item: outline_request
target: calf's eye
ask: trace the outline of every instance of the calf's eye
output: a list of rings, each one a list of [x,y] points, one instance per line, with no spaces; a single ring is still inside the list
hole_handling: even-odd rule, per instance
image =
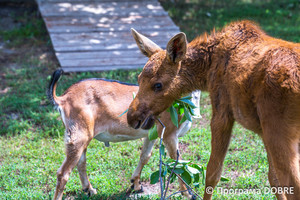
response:
[[[160,91],[162,88],[162,84],[160,83],[155,83],[154,86],[154,91]]]

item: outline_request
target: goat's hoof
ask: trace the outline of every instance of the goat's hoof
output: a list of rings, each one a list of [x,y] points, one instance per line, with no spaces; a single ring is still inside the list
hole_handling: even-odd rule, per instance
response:
[[[140,190],[133,190],[133,193],[137,194],[142,193],[144,192],[143,187],[142,185]]]
[[[131,193],[135,194],[142,193],[144,192],[143,187],[141,184],[141,189],[137,190],[134,189],[134,184],[132,184],[130,190],[130,192],[129,191],[127,192]]]
[[[87,193],[87,194],[89,197],[93,195],[97,194],[97,190],[93,188],[87,188],[82,190],[86,193]]]

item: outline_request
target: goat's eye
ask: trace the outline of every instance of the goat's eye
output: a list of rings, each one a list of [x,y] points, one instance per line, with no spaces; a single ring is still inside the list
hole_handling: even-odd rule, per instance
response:
[[[162,88],[162,84],[160,83],[155,83],[154,86],[154,91],[160,91]]]

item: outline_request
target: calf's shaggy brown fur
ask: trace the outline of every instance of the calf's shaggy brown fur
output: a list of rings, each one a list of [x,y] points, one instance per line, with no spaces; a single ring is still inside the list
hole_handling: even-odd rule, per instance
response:
[[[230,140],[233,125],[235,120],[248,129],[260,135],[265,145],[269,162],[269,183],[275,187],[289,187],[290,191],[283,194],[276,193],[277,199],[300,199],[300,183],[298,146],[300,135],[300,44],[289,42],[274,38],[269,36],[254,23],[250,21],[233,22],[218,32],[213,31],[210,35],[204,34],[187,44],[185,33],[179,33],[170,40],[165,51],[161,49],[149,39],[132,29],[133,35],[140,49],[149,59],[139,77],[139,92],[130,106],[127,117],[129,125],[137,129],[143,121],[149,117],[156,116],[169,107],[174,100],[183,94],[198,89],[209,92],[212,105],[212,117],[211,121],[212,145],[211,155],[207,166],[206,183],[206,188],[210,186],[214,188],[220,179],[224,160]],[[211,199],[212,195],[205,192],[204,199]]]

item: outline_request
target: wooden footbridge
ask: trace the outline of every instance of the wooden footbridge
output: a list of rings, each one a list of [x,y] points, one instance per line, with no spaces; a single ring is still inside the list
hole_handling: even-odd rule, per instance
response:
[[[98,71],[120,69],[133,69],[143,67],[147,60],[139,51],[135,42],[131,34],[130,28],[133,28],[150,38],[164,49],[168,40],[179,31],[168,15],[157,0],[54,0],[37,0],[40,12],[44,20],[52,42],[56,55],[61,66],[65,72]]]

